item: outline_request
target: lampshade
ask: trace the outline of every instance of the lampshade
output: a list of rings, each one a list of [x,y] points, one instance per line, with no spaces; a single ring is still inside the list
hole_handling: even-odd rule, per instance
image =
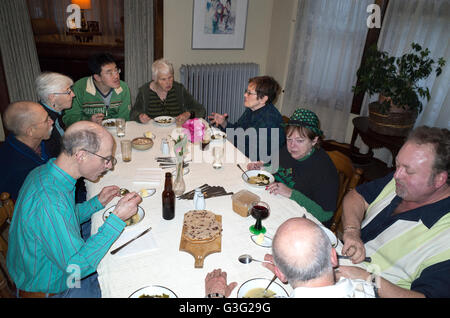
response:
[[[76,4],[80,6],[80,9],[91,9],[91,1],[89,0],[71,0],[72,5],[73,4]]]

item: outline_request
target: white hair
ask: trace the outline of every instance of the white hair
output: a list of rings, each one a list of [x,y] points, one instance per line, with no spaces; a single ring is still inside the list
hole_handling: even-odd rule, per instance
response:
[[[159,74],[169,74],[173,75],[174,73],[173,64],[168,61],[164,59],[157,59],[152,65],[152,80],[155,81],[158,79]]]
[[[51,72],[44,72],[37,77],[35,81],[35,86],[36,92],[40,101],[47,103],[48,101],[49,95],[53,93],[60,92],[68,86],[73,86],[73,80],[69,77],[59,73]]]

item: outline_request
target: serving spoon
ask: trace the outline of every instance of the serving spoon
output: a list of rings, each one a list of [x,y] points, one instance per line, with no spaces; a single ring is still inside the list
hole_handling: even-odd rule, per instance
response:
[[[253,258],[251,255],[247,254],[244,254],[240,256],[239,255],[238,259],[241,263],[246,264],[248,264],[252,262],[253,261],[264,263],[270,263],[270,262],[258,260]]]
[[[251,178],[246,174],[246,173],[244,169],[238,164],[237,165],[244,174],[246,175],[247,179]]]

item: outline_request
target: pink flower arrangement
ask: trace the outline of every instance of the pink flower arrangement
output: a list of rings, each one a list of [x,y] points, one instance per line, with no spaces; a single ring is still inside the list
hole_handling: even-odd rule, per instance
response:
[[[190,119],[185,122],[182,126],[184,128],[189,132],[188,137],[190,142],[193,143],[197,142],[201,142],[203,138],[205,128],[205,124],[203,122],[200,118],[193,118],[195,119]]]

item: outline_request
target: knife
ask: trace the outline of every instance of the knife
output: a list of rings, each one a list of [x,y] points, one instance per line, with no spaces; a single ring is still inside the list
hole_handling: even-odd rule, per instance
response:
[[[116,254],[116,253],[129,244],[140,237],[149,232],[152,228],[150,227],[129,241],[125,243],[119,247],[117,248],[112,251],[111,252],[112,255]]]
[[[338,259],[350,259],[350,257],[348,256],[338,255]],[[371,257],[365,257],[363,261],[365,262],[369,262],[370,264],[371,260]]]

